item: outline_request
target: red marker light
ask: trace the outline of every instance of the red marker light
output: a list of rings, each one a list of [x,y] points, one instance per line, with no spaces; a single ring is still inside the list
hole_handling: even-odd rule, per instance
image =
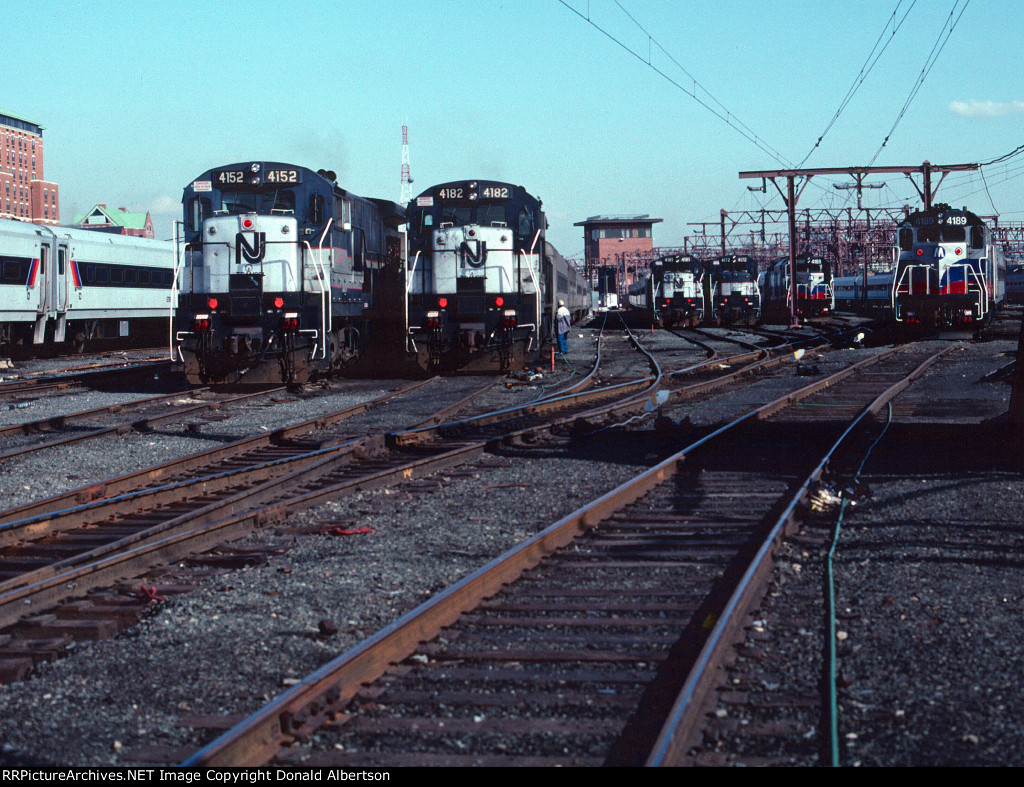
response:
[[[208,301],[208,305],[211,310],[216,309],[218,305],[218,300],[215,298],[210,298]]]
[[[242,220],[242,225],[244,229],[251,229],[253,226],[253,221],[248,218]]]
[[[500,297],[500,296],[495,298],[495,306],[497,307],[501,307],[504,305],[504,301],[503,297]]]
[[[958,247],[958,248],[955,249],[955,254],[957,255],[961,255],[962,253],[962,249]]]
[[[447,307],[448,303],[448,302],[447,298],[439,298],[438,303],[439,307],[443,309]]]
[[[280,297],[276,297],[278,298],[275,298],[274,303],[275,308],[282,308],[284,305],[284,299]]]
[[[916,251],[917,256],[923,256],[923,249],[919,248]]]

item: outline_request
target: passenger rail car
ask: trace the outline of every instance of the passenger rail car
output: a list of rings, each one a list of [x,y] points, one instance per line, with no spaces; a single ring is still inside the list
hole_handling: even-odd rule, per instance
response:
[[[1007,302],[1020,303],[1024,303],[1024,265],[1016,264],[1008,266],[1005,278],[1005,293]]]
[[[94,340],[141,338],[166,345],[171,317],[171,296],[174,273],[174,252],[172,243],[74,228],[44,226],[11,220],[0,220],[0,347],[6,352],[16,346],[47,345],[59,350],[80,351]]]
[[[545,239],[547,221],[540,202],[522,187],[497,181],[467,180],[435,185],[418,196],[408,205],[407,349],[423,369],[443,371],[505,371],[534,359],[544,341],[553,337],[558,300],[564,300],[575,321],[589,310],[589,291],[581,274]]]
[[[712,321],[718,325],[730,325],[735,324],[754,325],[760,320],[761,308],[761,293],[758,286],[757,261],[745,255],[728,255],[713,261],[709,268],[712,311]]]
[[[865,289],[864,277],[860,275],[837,277],[833,278],[833,289],[836,310],[850,312],[891,312],[893,282],[894,278],[892,272],[868,275]]]
[[[801,253],[796,259],[796,286],[797,292],[796,315],[799,320],[827,316],[834,309],[834,296],[830,263],[820,257]],[[790,263],[788,257],[774,262],[765,273],[763,297],[763,319],[767,322],[784,323],[790,320],[792,291],[790,280]]]
[[[195,384],[293,384],[307,382],[313,374],[326,374],[357,358],[369,344],[372,313],[386,314],[388,271],[396,275],[391,312],[401,315],[402,207],[394,202],[362,198],[340,187],[333,172],[274,162],[252,161],[207,170],[183,189],[184,220],[183,259],[175,341],[189,381]]]
[[[688,255],[667,255],[653,262],[647,276],[631,285],[627,294],[630,308],[637,312],[645,323],[658,325],[664,327],[700,325],[705,313],[705,275],[703,262]]]
[[[977,329],[987,325],[1005,301],[1005,261],[1002,249],[993,242],[990,228],[967,208],[955,209],[940,203],[928,210],[911,213],[899,226],[897,232],[898,256],[893,290],[892,309],[897,326],[912,332],[948,329]]]

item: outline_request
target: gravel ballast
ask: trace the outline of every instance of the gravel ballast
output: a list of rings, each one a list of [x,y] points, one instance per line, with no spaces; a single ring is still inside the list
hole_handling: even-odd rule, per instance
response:
[[[628,479],[661,457],[631,444],[618,452],[615,428],[583,441],[554,438],[530,449],[509,450],[402,487],[364,492],[316,507],[254,535],[248,542],[286,548],[266,563],[202,580],[194,591],[154,604],[138,624],[105,641],[79,643],[63,658],[39,665],[27,681],[0,687],[0,761],[19,764],[82,765],[136,764],[130,751],[149,744],[198,745],[194,730],[177,726],[189,714],[248,714],[310,672],[491,558]],[[1020,731],[1011,732],[1013,711],[1022,699],[1014,688],[1019,667],[1008,632],[1021,630],[1021,593],[1011,587],[1021,571],[1015,550],[1024,486],[1018,473],[918,473],[894,460],[865,472],[873,496],[858,505],[844,532],[840,563],[840,603],[854,611],[843,653],[845,667],[858,676],[842,699],[848,764],[1018,763]],[[287,402],[247,411],[187,437],[183,430],[66,449],[4,468],[4,492],[16,500],[32,499],[251,433],[254,413],[266,429],[313,416],[303,404]],[[924,403],[983,395],[992,416],[1006,411],[1008,385],[976,382],[1004,362],[1010,341],[976,345],[930,372],[910,392],[923,391]],[[701,429],[808,382],[789,367],[784,374],[724,392],[711,406],[688,404],[665,408],[665,416]],[[429,401],[428,395],[406,411],[397,404],[352,421],[353,434],[410,424]],[[1006,501],[983,527],[993,544],[980,550],[964,527],[979,504],[998,492]],[[952,680],[968,662],[947,646],[947,664],[936,670],[931,645],[940,635],[957,642],[976,660],[976,679]],[[568,361],[582,369],[593,351],[589,332],[574,332]],[[516,385],[489,393],[488,403],[523,401],[531,395],[528,385]],[[834,352],[819,362],[821,374],[877,349]],[[905,683],[922,689],[897,700],[872,693],[869,676],[878,675],[890,694]],[[957,557],[939,560],[954,527],[965,541]],[[945,602],[942,626],[914,616]],[[380,395],[402,381],[375,381],[358,396]],[[933,420],[906,413],[906,427]],[[346,536],[318,532],[335,528],[364,532]],[[892,716],[892,725],[877,722],[879,707]],[[651,429],[649,418],[631,425],[640,432]],[[956,759],[992,749],[987,759]],[[330,622],[337,633],[321,634],[323,621]],[[875,450],[897,457],[898,445]],[[951,708],[964,715],[949,727]],[[924,521],[936,529],[922,537]],[[554,384],[550,373],[539,384]],[[958,502],[950,508],[951,488]]]

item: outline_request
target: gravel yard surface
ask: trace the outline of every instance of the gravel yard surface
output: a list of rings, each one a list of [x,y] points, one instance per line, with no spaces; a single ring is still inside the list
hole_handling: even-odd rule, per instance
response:
[[[61,659],[40,664],[28,681],[0,687],[0,762],[7,764],[93,765],[136,764],[130,752],[147,744],[200,745],[194,730],[177,726],[189,714],[248,714],[316,668],[495,556],[639,472],[684,443],[652,439],[650,417],[630,425],[643,440],[626,439],[620,429],[608,429],[582,441],[553,438],[528,449],[510,449],[409,485],[362,493],[318,506],[251,537],[248,542],[282,547],[266,564],[207,578],[193,591],[153,604],[140,623],[103,642],[80,642]],[[953,462],[944,475],[894,468],[890,465],[865,468],[872,497],[859,503],[842,531],[840,603],[853,610],[843,651],[844,667],[858,676],[841,699],[847,761],[868,764],[946,764],[956,751],[996,752],[983,762],[1018,763],[1021,732],[992,732],[980,722],[999,718],[1011,729],[1014,708],[1020,707],[1013,639],[1004,634],[1021,629],[1020,558],[1017,530],[1023,486],[1019,475],[990,467],[957,473]],[[1,467],[8,506],[47,495],[381,395],[403,381],[354,381],[330,398],[284,395],[270,407],[252,405],[200,424],[197,435],[183,424],[151,434],[85,442]],[[976,383],[1010,344],[973,345],[920,382],[925,404],[905,416],[907,428],[932,422],[920,409],[941,396],[984,395],[993,415],[1005,411],[1010,389],[1003,383]],[[783,373],[722,394],[710,405],[689,403],[665,409],[663,415],[700,430],[811,381],[790,364]],[[438,381],[345,423],[353,435],[411,425],[428,414],[440,399],[455,401],[485,381],[477,377]],[[573,331],[568,358],[529,384],[525,373],[506,378],[475,406],[497,408],[534,398],[587,367],[595,344],[589,329]],[[866,349],[835,352],[800,371],[821,374],[878,350]],[[660,334],[653,339],[666,354],[699,360],[700,354]],[[997,493],[1008,501],[981,524],[971,510]],[[936,669],[932,643],[953,637],[961,645],[945,648],[946,665]],[[975,678],[953,680],[981,652]],[[949,557],[946,539],[956,529],[963,543]],[[889,436],[878,451],[894,458],[900,452]],[[981,530],[992,543],[981,550],[974,537]],[[941,624],[928,623],[939,604]],[[356,535],[331,535],[336,527]]]
[[[880,438],[863,469],[855,502],[843,512],[835,553],[837,717],[838,763],[843,766],[1024,765],[1024,729],[1016,712],[1024,703],[1020,678],[1024,665],[1018,642],[1024,627],[1024,525],[1024,476],[1020,471],[1020,450],[1009,441],[1005,421],[1010,391],[1008,382],[985,379],[1016,351],[1015,340],[965,344],[914,384],[893,406],[892,423],[884,410],[874,431]],[[704,742],[704,764],[828,765],[831,761],[829,713],[819,691],[828,674],[823,642],[828,635],[824,587],[827,552],[840,514],[835,505],[815,517],[809,537],[789,543],[778,553],[773,585],[730,672],[731,688],[745,699],[724,695],[714,712],[716,732]],[[799,723],[796,735],[741,735],[744,726]],[[813,700],[796,712],[789,707],[792,696]],[[773,702],[786,709],[779,714],[771,710]]]

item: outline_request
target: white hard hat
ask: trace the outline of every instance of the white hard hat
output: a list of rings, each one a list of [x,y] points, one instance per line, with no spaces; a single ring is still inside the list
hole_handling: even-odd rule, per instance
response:
[[[559,298],[558,304],[559,306],[563,306],[565,305],[564,300],[560,299]]]

